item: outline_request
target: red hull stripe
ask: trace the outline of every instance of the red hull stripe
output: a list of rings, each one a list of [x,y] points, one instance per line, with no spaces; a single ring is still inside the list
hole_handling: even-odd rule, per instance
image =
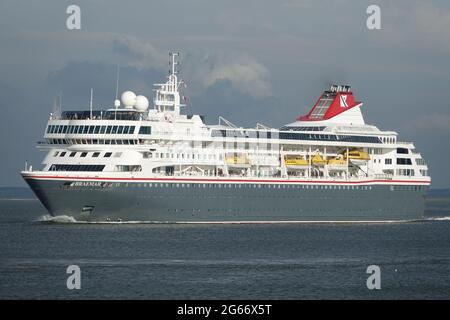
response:
[[[67,176],[63,177],[59,176],[24,176],[24,179],[44,179],[67,180],[82,180],[105,181],[134,181],[179,182],[219,182],[228,183],[232,182],[255,183],[305,183],[328,184],[355,184],[376,183],[378,182],[385,183],[389,182],[394,183],[411,183],[430,184],[430,181],[412,180],[381,180],[349,181],[347,182],[323,180],[325,181],[303,180],[259,180],[237,179],[204,179],[182,178],[124,178],[102,177],[85,177]]]

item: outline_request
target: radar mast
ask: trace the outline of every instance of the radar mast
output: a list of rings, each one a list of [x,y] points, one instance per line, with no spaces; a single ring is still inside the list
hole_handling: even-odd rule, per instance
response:
[[[179,52],[169,52],[169,56],[171,56],[172,60],[170,63],[171,67],[169,72],[168,81],[163,84],[155,84],[156,88],[157,87],[155,95],[154,102],[155,109],[159,112],[164,113],[166,119],[173,122],[173,119],[179,117],[180,113],[180,107],[186,106],[180,102],[180,93],[179,91],[180,85],[184,83],[181,79],[179,82],[177,75],[178,71],[176,67],[180,63],[175,59],[179,56]]]

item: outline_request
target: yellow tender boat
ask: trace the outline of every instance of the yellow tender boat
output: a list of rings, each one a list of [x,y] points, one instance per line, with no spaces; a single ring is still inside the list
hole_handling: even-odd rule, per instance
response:
[[[348,159],[353,160],[366,160],[364,161],[370,160],[370,157],[368,153],[364,151],[360,150],[351,150],[349,151],[348,151]],[[346,158],[347,156],[347,151],[345,152],[344,153],[344,158]]]
[[[341,155],[340,155],[335,158],[329,159],[328,161],[328,165],[333,166],[346,166],[347,164],[347,160]]]
[[[241,156],[233,155],[235,156],[230,156],[226,157],[226,163],[229,165],[250,165],[250,163],[249,159],[245,156]]]
[[[316,154],[312,157],[312,164],[314,165],[321,166],[326,164],[327,162],[327,160],[326,160],[318,153]]]
[[[289,166],[306,166],[309,164],[308,161],[301,156],[293,155],[285,155],[284,160],[286,165]]]

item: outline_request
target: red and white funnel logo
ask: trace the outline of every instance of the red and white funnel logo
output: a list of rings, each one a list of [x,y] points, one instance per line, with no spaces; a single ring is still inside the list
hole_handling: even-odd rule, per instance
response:
[[[346,108],[347,106],[348,108],[347,99],[347,95],[340,95],[340,107]]]

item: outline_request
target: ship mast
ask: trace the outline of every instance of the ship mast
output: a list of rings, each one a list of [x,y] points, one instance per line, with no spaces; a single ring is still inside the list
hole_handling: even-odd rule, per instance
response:
[[[170,52],[169,54],[173,60],[170,62],[171,68],[169,72],[168,81],[163,84],[154,84],[158,87],[156,90],[154,101],[155,109],[159,112],[164,113],[165,120],[172,121],[180,116],[180,107],[186,106],[180,102],[180,93],[179,91],[180,85],[184,83],[181,79],[179,82],[177,75],[178,71],[176,67],[180,63],[175,59],[180,54],[177,52]]]

